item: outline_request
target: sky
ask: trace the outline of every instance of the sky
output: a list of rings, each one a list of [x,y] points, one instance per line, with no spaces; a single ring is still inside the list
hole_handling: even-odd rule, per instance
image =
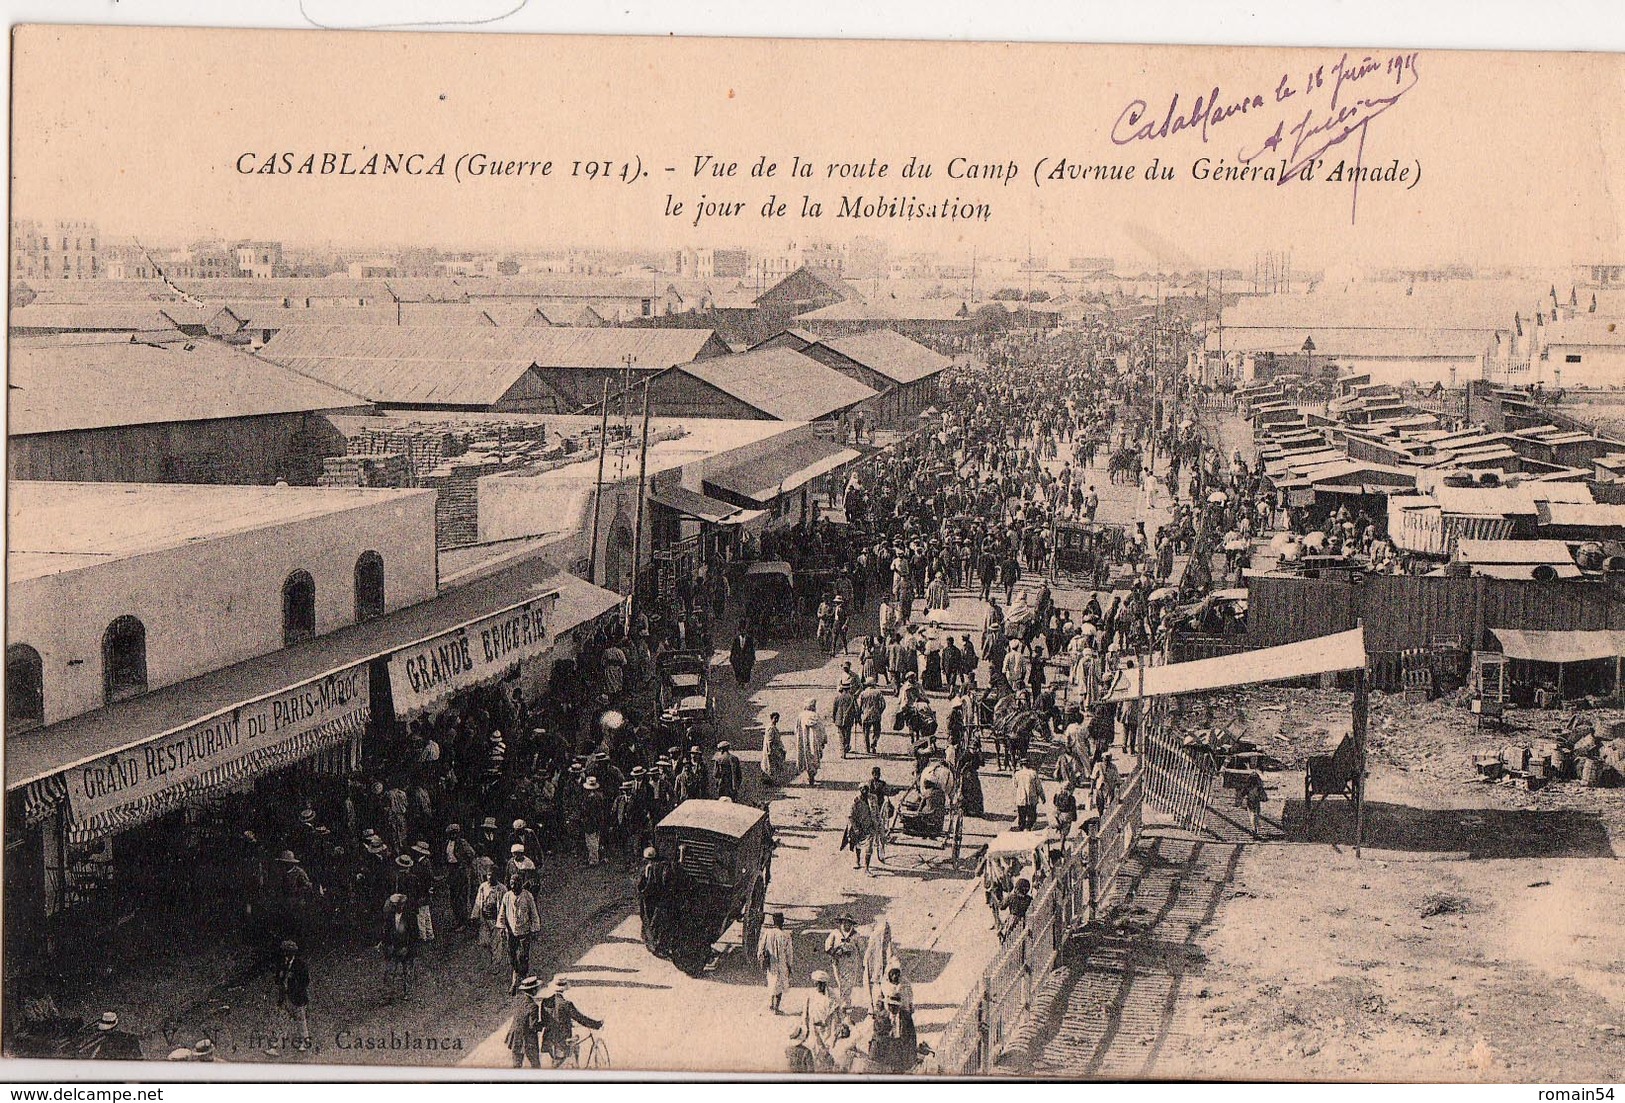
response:
[[[1109,256],[1179,268],[1230,265],[1248,270],[1261,250],[1291,251],[1297,267],[1536,266],[1625,259],[1625,194],[1618,190],[1625,147],[1625,58],[1618,55],[772,40],[541,37],[30,26],[15,34],[12,210],[19,217],[95,219],[104,233],[177,243],[206,235],[354,245],[528,250],[570,246],[647,249],[882,238],[896,254]],[[421,169],[445,154],[445,175],[263,174],[239,170],[348,154],[353,168],[375,153],[416,154]],[[973,219],[834,218],[843,199],[879,197],[927,208],[970,204]],[[457,162],[475,157],[536,163],[526,174],[455,177]],[[1064,163],[1135,171],[1134,180],[1048,179]],[[1326,178],[1339,161],[1407,177],[1351,184]],[[1210,167],[1255,168],[1254,179],[1197,179],[1203,158]],[[1284,162],[1315,174],[1283,183],[1257,177]],[[828,167],[884,165],[888,175],[842,178]],[[932,165],[931,180],[903,178],[909,159]],[[949,179],[950,164],[980,167],[977,178]],[[802,217],[803,196],[822,205],[823,218]],[[770,195],[785,204],[783,216],[761,217]],[[791,176],[795,158],[814,167],[812,179]],[[774,177],[751,175],[758,161],[778,163]],[[736,212],[693,215],[703,200]],[[587,177],[589,162],[609,163],[608,176]],[[1173,179],[1144,179],[1153,162]],[[646,175],[622,181],[628,163]]]

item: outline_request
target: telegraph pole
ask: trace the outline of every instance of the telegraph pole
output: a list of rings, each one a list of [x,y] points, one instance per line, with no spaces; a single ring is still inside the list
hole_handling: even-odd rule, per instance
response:
[[[587,582],[597,585],[596,573],[599,531],[607,438],[608,404],[610,389],[609,377],[605,376],[601,409],[601,422],[597,471],[595,484],[592,528]]]
[[[648,448],[649,426],[650,379],[645,378],[644,384],[642,436],[641,441],[636,514],[632,563],[632,579],[626,615],[626,630],[629,635],[634,617],[639,585],[639,564],[641,556],[645,502],[645,488]]]

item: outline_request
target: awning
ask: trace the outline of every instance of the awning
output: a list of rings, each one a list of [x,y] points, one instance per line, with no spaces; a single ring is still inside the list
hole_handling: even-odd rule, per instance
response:
[[[219,715],[362,662],[383,657],[403,647],[531,597],[556,592],[575,580],[544,560],[530,559],[424,602],[363,623],[354,625],[58,723],[7,737],[5,752],[5,784],[8,791],[117,752],[126,751],[195,726]]]
[[[70,840],[80,844],[162,815],[200,797],[279,769],[359,736],[370,716],[369,675],[364,663],[243,706],[147,744],[78,766],[67,772]]]
[[[1592,630],[1550,631],[1491,628],[1492,632],[1501,644],[1503,654],[1510,659],[1556,663],[1582,662],[1625,657],[1625,630]]]
[[[762,509],[740,510],[721,523],[730,526],[747,526],[767,516],[767,511]]]
[[[707,493],[720,492],[720,496],[741,500],[756,506],[770,505],[780,495],[798,489],[810,481],[860,458],[862,453],[834,442],[816,438],[808,438],[747,463],[720,472],[703,482]]]
[[[1104,703],[1213,690],[1365,668],[1367,662],[1362,628],[1285,645],[1215,658],[1143,668],[1143,681],[1139,669],[1120,671]]]
[[[653,489],[648,500],[690,517],[713,523],[722,523],[741,512],[740,507],[692,491],[678,484]]]
[[[551,621],[558,594],[554,592],[535,597],[397,649],[389,660],[389,675],[395,714],[399,720],[431,710],[456,692],[500,679],[523,660],[549,650],[555,639]]]

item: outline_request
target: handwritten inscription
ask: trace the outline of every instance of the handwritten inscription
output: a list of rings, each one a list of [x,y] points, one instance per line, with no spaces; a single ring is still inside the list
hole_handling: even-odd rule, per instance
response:
[[[1334,182],[1350,182],[1352,218],[1361,181],[1405,182],[1412,187],[1421,171],[1412,176],[1396,159],[1384,169],[1368,170],[1363,165],[1364,144],[1370,124],[1397,104],[1420,81],[1417,52],[1354,56],[1346,52],[1332,62],[1315,66],[1301,74],[1283,73],[1270,90],[1252,89],[1239,94],[1216,85],[1188,102],[1177,91],[1167,98],[1165,109],[1157,112],[1145,98],[1132,99],[1120,112],[1111,130],[1111,141],[1120,146],[1169,140],[1181,134],[1195,135],[1205,144],[1233,134],[1237,142],[1233,165],[1209,160],[1199,179],[1263,179],[1282,185],[1294,180],[1309,180],[1324,164],[1326,151],[1357,138],[1352,165],[1341,161],[1324,177]],[[1267,159],[1258,172],[1246,171]]]

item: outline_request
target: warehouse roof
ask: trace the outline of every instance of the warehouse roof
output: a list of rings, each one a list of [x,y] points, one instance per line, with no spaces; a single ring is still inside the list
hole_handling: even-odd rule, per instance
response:
[[[847,336],[821,339],[820,344],[899,383],[906,384],[937,374],[951,365],[951,359],[890,329],[877,329]]]
[[[624,368],[628,357],[637,368],[664,368],[719,351],[712,329],[644,329],[543,326],[421,326],[317,324],[285,327],[266,344],[260,355],[277,362],[292,358],[385,359],[399,361],[523,361],[544,368]]]
[[[785,348],[768,348],[754,351],[697,361],[672,368],[694,377],[781,421],[813,421],[877,396],[874,390],[807,356]]]
[[[10,433],[21,435],[145,424],[192,421],[362,407],[368,403],[362,398],[205,338],[146,343],[109,335],[102,339],[13,340],[10,361]]]
[[[1366,328],[1284,327],[1233,328],[1228,316],[1222,334],[1217,330],[1209,334],[1208,349],[1252,352],[1300,353],[1306,336],[1314,337],[1316,358],[1466,359],[1482,355],[1494,341],[1494,329]]]
[[[797,316],[801,321],[944,321],[965,319],[969,314],[962,299],[921,299],[911,300],[888,299],[869,302],[846,300],[802,313]]]
[[[492,406],[498,403],[532,369],[528,359],[500,360],[427,359],[283,357],[277,362],[291,371],[352,392],[372,402],[394,405]]]
[[[181,320],[175,317],[176,310],[181,312],[189,325],[192,321],[191,314],[199,308],[177,304],[155,304],[151,305],[113,302],[92,304],[31,304],[10,311],[9,328],[13,331],[37,329],[126,333],[177,328]],[[220,308],[214,307],[207,313],[212,314]]]

